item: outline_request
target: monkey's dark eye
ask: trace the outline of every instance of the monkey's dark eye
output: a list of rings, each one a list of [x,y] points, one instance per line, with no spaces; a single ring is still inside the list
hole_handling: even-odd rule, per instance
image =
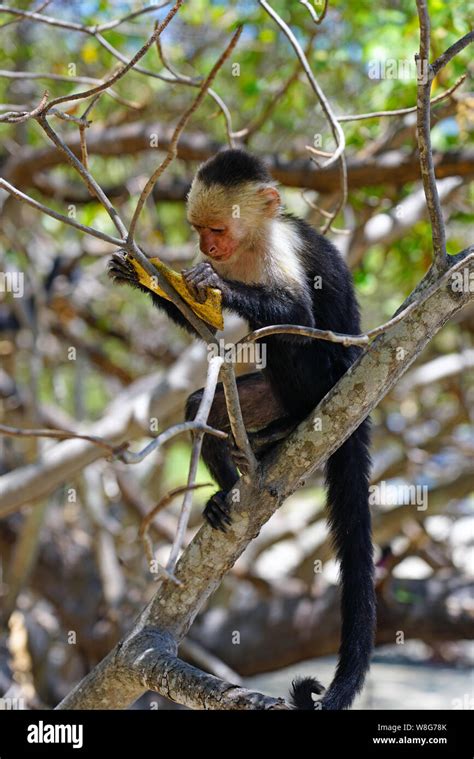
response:
[[[226,230],[222,229],[210,228],[210,231],[214,233],[221,234]]]

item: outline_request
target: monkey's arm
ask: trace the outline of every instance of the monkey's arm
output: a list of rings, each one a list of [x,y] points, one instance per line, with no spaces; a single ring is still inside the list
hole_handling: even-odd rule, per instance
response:
[[[249,321],[255,329],[272,324],[293,324],[311,327],[315,326],[314,319],[310,305],[302,295],[293,293],[283,288],[274,290],[259,284],[252,285],[232,280],[223,280],[224,284],[223,295],[223,305]]]
[[[151,296],[154,305],[158,308],[163,311],[178,325],[182,327],[195,336],[197,335],[195,330],[175,305],[171,302],[159,296],[148,289],[140,283],[135,269],[125,255],[120,253],[114,253],[108,265],[107,272],[114,282],[120,285],[127,285],[139,290]]]
[[[217,288],[222,292],[222,305],[248,320],[254,329],[273,324],[293,324],[314,327],[315,323],[310,300],[303,290],[292,291],[288,288],[271,288],[262,284],[249,284],[234,280],[222,278],[208,262],[202,262],[182,273],[189,289],[197,300],[204,298],[208,287]],[[281,335],[282,339],[294,339],[294,337]],[[305,338],[297,337],[299,341]]]

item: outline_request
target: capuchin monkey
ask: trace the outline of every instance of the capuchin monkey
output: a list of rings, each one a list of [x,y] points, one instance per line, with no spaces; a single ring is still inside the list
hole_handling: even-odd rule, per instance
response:
[[[334,245],[299,218],[282,211],[279,193],[263,161],[242,150],[231,149],[220,152],[198,169],[187,199],[187,218],[198,234],[202,260],[183,274],[189,290],[200,302],[205,300],[208,287],[221,290],[223,307],[246,319],[252,331],[269,325],[292,324],[350,334],[360,333],[359,313],[350,273]],[[342,631],[337,672],[327,692],[315,678],[298,679],[292,684],[292,705],[301,710],[349,708],[363,684],[370,662],[375,626],[375,604],[370,516],[368,502],[369,469],[369,423],[366,419],[328,460],[325,469],[331,532],[340,563]],[[360,349],[301,336],[277,335],[266,338],[267,362],[266,369],[237,378],[244,421],[258,459],[307,417],[358,357]],[[225,498],[240,477],[236,465],[245,474],[245,459],[232,443],[207,435],[202,446],[203,459],[221,489],[209,499],[203,514],[212,527],[224,530],[231,520],[230,505]],[[118,282],[143,289],[125,253],[119,252],[112,257],[108,273]],[[223,389],[219,384],[209,418],[209,425],[230,432]],[[151,292],[154,304],[168,314],[177,324],[196,334],[175,305]],[[194,419],[204,391],[198,390],[187,399],[186,420]],[[314,697],[324,694],[317,705]]]

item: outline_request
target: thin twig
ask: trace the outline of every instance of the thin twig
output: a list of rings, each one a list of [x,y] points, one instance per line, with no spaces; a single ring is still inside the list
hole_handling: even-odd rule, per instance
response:
[[[49,95],[47,89],[44,93],[38,106],[32,110],[21,113],[9,112],[5,113],[0,116],[0,122],[15,123],[15,124],[22,123],[28,120],[28,119],[36,117],[43,110],[48,99]]]
[[[345,146],[345,135],[333,112],[330,104],[315,78],[304,52],[290,28],[272,7],[264,0],[259,0],[260,4],[282,29],[292,45],[299,59],[311,86],[317,97],[330,125],[333,136],[337,146],[332,156],[324,162],[323,167],[327,167],[339,160],[341,171],[341,199],[332,213],[332,218],[327,220],[321,231],[325,234],[330,228],[333,220],[345,205],[347,198],[347,168],[344,154]]]
[[[192,492],[191,488],[195,483],[204,434],[201,430],[193,435],[193,444],[187,484],[188,489],[184,497],[176,535],[170,553],[166,568],[169,573],[173,574],[178,558],[179,553],[183,544],[189,519],[192,503]],[[215,356],[210,359],[205,386],[200,404],[194,421],[206,425],[214,398],[220,370],[224,362],[222,356]]]
[[[252,342],[272,335],[283,334],[295,335],[317,339],[341,344],[346,347],[351,346],[366,346],[369,342],[369,338],[365,335],[349,335],[338,333],[328,330],[321,330],[313,328],[289,324],[282,324],[280,325],[273,325],[260,328],[248,334],[237,343],[238,346],[243,343]]]
[[[341,158],[345,148],[345,137],[342,129],[337,122],[337,118],[333,112],[329,102],[320,87],[310,67],[305,54],[292,31],[289,27],[270,5],[264,0],[259,0],[260,4],[282,29],[292,45],[299,59],[313,90],[317,96],[323,110],[330,124],[337,145],[336,149],[329,160],[323,164],[323,167],[327,167]]]
[[[21,24],[24,19],[17,17],[6,22],[0,26],[0,31],[9,26],[13,24]],[[40,13],[50,4],[52,0],[45,0],[39,7],[35,9],[35,13]]]
[[[190,87],[201,87],[201,80],[186,76],[180,73],[177,78],[174,74],[170,77],[155,71],[151,71],[143,66],[135,66],[134,71],[145,76],[149,76],[153,79],[158,79],[169,84],[184,84]],[[221,97],[210,87],[208,91],[209,96],[213,99],[220,109],[224,118],[226,127],[227,139],[230,147],[234,147],[234,133],[232,127],[232,117],[229,109]],[[96,34],[95,37],[98,43],[113,56],[123,63],[127,61],[126,57],[105,39],[101,34]]]
[[[0,188],[2,188],[18,200],[24,202],[45,214],[53,218],[77,229],[82,232],[90,235],[119,247],[124,244],[124,240],[112,236],[88,226],[82,224],[69,217],[59,213],[37,201],[9,183],[0,177]]]
[[[26,11],[8,6],[0,6],[0,13],[7,13],[26,19],[65,29],[91,34],[102,31],[107,31],[116,27],[124,22],[132,19],[142,14],[161,9],[170,3],[168,1],[160,4],[154,4],[130,13],[123,17],[114,21],[92,26],[83,25],[75,22],[64,21],[53,17],[42,15],[38,11],[34,12]],[[5,26],[11,23],[7,22]]]
[[[414,309],[422,304],[440,285],[440,280],[436,280],[430,286],[419,292],[417,297],[409,302],[407,306],[396,312],[390,320],[379,326],[359,335],[349,335],[289,324],[281,325],[273,325],[258,329],[249,333],[240,340],[236,345],[249,342],[254,342],[265,337],[278,334],[292,334],[341,344],[346,347],[353,346],[366,346],[374,338],[385,332],[407,317]],[[474,252],[462,259],[443,273],[442,280],[446,280],[461,269],[467,266],[470,260],[474,257]]]
[[[395,110],[381,111],[350,115],[343,115],[337,117],[338,122],[349,122],[374,118],[398,116],[416,112],[418,106],[414,106]],[[443,100],[452,95],[455,90],[459,88],[466,78],[468,74],[463,74],[458,79],[449,89],[433,98],[429,101],[431,106]]]
[[[99,437],[75,433],[68,431],[53,429],[38,429],[18,428],[0,424],[0,434],[11,437],[31,437],[50,438],[63,440],[70,439],[80,439],[88,441],[108,451],[110,455],[115,457],[120,455],[127,444],[113,445],[107,442]]]
[[[57,117],[62,120],[81,126],[85,128],[89,127],[92,122],[83,119],[83,117],[78,117],[59,110],[59,109],[54,108],[48,113]]]
[[[11,71],[0,69],[0,78],[17,79],[21,80],[28,79],[33,80],[48,79],[52,81],[56,81],[81,84],[102,84],[103,80],[91,77],[83,76],[73,76],[50,73],[43,73],[24,71]],[[132,109],[140,110],[144,107],[141,104],[130,101],[124,98],[111,88],[110,88],[104,92],[121,104]],[[50,112],[58,116],[60,112],[53,108]]]
[[[328,0],[324,0],[324,6],[322,11],[320,15],[318,16],[315,10],[310,3],[309,0],[299,0],[300,3],[307,8],[315,24],[317,25],[321,24],[325,17],[327,12],[328,6]]]
[[[200,90],[193,102],[180,118],[171,138],[167,151],[166,157],[155,170],[147,182],[140,195],[130,223],[128,237],[129,241],[133,239],[136,226],[139,216],[148,197],[152,191],[156,182],[170,163],[173,161],[177,154],[177,143],[189,119],[199,106],[205,97],[208,88],[216,76],[218,72],[235,47],[242,31],[242,27],[239,27],[232,37],[227,47],[214,65],[211,71],[200,87]]]
[[[329,151],[331,152],[321,150],[309,145],[305,145],[305,149],[309,152],[316,156],[321,157],[332,157],[333,153],[333,151]]]
[[[446,249],[446,234],[441,205],[437,188],[432,151],[430,129],[430,95],[431,85],[434,75],[432,68],[429,63],[430,47],[430,20],[427,5],[427,0],[416,0],[420,27],[420,43],[419,52],[415,57],[418,66],[417,89],[417,137],[420,167],[424,190],[431,224],[434,256],[433,265],[439,274],[448,267],[448,259]]]
[[[432,68],[433,74],[437,75],[442,68],[456,55],[464,49],[468,45],[474,42],[474,30],[472,30],[452,45],[432,63]]]
[[[137,452],[133,452],[128,449],[119,456],[120,460],[128,464],[136,464],[142,461],[155,450],[163,445],[175,436],[189,431],[194,432],[207,433],[222,439],[227,439],[228,435],[224,432],[216,429],[208,425],[194,421],[180,423],[169,428],[155,438],[141,450]]]
[[[268,119],[273,111],[277,106],[282,97],[287,93],[290,88],[298,79],[300,73],[301,67],[299,60],[297,60],[294,69],[287,79],[282,83],[272,95],[267,104],[261,110],[259,115],[250,123],[248,127],[244,128],[233,134],[234,137],[248,141],[251,136],[261,129]],[[306,46],[305,51],[306,57],[310,54],[312,45],[316,34],[315,31],[310,37]],[[328,152],[327,157],[333,154]]]
[[[164,50],[160,36],[156,40],[156,46],[159,58],[164,67],[170,72],[175,79],[179,80],[183,83],[190,84],[195,84],[200,86],[201,82],[199,77],[197,80],[182,74],[175,69],[169,61]],[[155,24],[156,27],[156,21]]]
[[[61,138],[53,129],[47,120],[45,112],[36,118],[37,120],[51,140],[60,150],[65,156],[68,162],[79,172],[90,192],[101,202],[120,234],[126,239],[127,233],[127,229],[118,212],[100,186],[88,171]]]
[[[175,497],[191,490],[195,490],[200,488],[212,486],[212,483],[196,483],[196,484],[177,487],[162,497],[159,501],[148,513],[141,522],[138,534],[142,542],[150,569],[155,559],[152,541],[149,535],[149,529],[156,515],[166,507]]]
[[[111,29],[115,28],[123,23],[136,18],[141,15],[162,9],[164,7],[170,4],[170,0],[167,0],[159,4],[152,4],[132,12],[114,21],[104,23],[94,27],[88,27],[91,29],[99,32],[108,31]]]
[[[62,103],[87,98],[105,90],[119,80],[143,57],[153,44],[155,40],[169,24],[178,11],[184,0],[176,0],[175,4],[163,21],[157,27],[145,43],[135,54],[131,59],[109,78],[99,85],[88,90],[79,93],[62,96],[54,99],[48,103],[44,109],[45,115],[52,107]]]
[[[86,130],[91,122],[87,121],[87,116],[95,105],[103,93],[98,93],[89,104],[80,118],[79,128],[79,132],[81,152],[81,161],[85,169],[89,172],[88,155],[86,136]],[[93,196],[96,196],[92,189],[92,188],[87,187]]]

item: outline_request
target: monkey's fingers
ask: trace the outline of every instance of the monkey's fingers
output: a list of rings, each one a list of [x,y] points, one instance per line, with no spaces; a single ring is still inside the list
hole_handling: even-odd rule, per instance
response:
[[[195,300],[202,303],[206,300],[207,296],[207,287],[202,287],[200,283],[196,282],[193,274],[191,269],[187,271],[182,273],[184,281],[188,290]]]
[[[226,502],[226,495],[225,491],[218,491],[210,498],[203,512],[203,515],[207,522],[214,528],[226,533],[226,525],[230,525],[232,521],[229,514],[230,509]]]
[[[115,283],[120,284],[124,284],[132,280],[131,275],[127,272],[113,265],[109,265],[107,268],[107,274]]]
[[[121,254],[114,253],[111,258],[107,268],[107,272],[110,277],[119,284],[129,282],[133,284],[138,284],[138,277],[134,268],[128,260]]]

